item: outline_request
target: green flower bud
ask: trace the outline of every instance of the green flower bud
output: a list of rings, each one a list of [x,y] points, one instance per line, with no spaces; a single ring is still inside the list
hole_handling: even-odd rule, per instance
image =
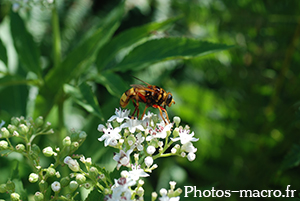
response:
[[[96,167],[91,167],[89,171],[89,175],[93,178],[94,178],[98,176],[98,171]]]
[[[1,127],[1,132],[0,137],[3,138],[8,138],[10,134],[10,132],[6,129],[8,128],[3,127],[2,129]]]
[[[38,145],[34,144],[31,146],[31,149],[29,153],[33,158],[38,158],[38,154],[40,153],[40,147],[39,149]]]
[[[63,146],[66,146],[64,147],[69,146],[71,145],[71,138],[68,136],[64,138],[63,141]]]
[[[12,125],[17,126],[19,125],[20,121],[20,119],[15,117],[14,116],[11,120]]]
[[[82,174],[77,174],[76,177],[76,181],[80,184],[82,184],[86,182],[86,177]]]
[[[71,141],[74,142],[74,141],[78,141],[79,137],[79,133],[78,132],[75,132],[71,133],[71,134],[70,138],[71,136]]]
[[[174,197],[175,197],[179,196],[182,192],[182,189],[181,188],[177,188],[174,192]]]
[[[74,151],[78,149],[79,147],[79,143],[77,142],[73,142],[71,145],[71,150]]]
[[[68,177],[63,177],[60,181],[62,187],[66,187],[65,186],[69,185],[70,181],[70,178]]]
[[[79,138],[81,139],[85,139],[87,136],[86,132],[82,131],[79,133]]]
[[[71,191],[75,191],[78,187],[78,185],[77,181],[71,181],[69,185],[69,187]]]
[[[25,149],[25,145],[21,144],[17,144],[15,148],[17,152],[21,152],[20,153],[24,151]]]
[[[4,140],[1,140],[0,143],[0,149],[3,149],[4,150],[8,148],[8,142]]]
[[[179,128],[175,128],[173,132],[173,137],[178,137],[179,135]]]
[[[0,193],[5,193],[7,190],[6,184],[1,184],[0,187]]]
[[[29,175],[29,182],[33,183],[37,182],[39,177],[38,174],[32,173]]]
[[[17,193],[13,193],[9,196],[11,197],[11,201],[20,201],[20,195]]]
[[[43,201],[44,199],[44,195],[40,192],[36,192],[34,196],[34,200],[37,201]]]
[[[48,170],[46,172],[49,177],[55,176],[56,174],[56,170],[54,168],[50,167],[46,169]]]
[[[39,116],[35,121],[35,125],[38,127],[42,126],[44,123],[43,117],[41,116]]]
[[[46,191],[48,187],[48,183],[46,181],[42,180],[39,184],[40,189],[43,193],[44,192]]]
[[[176,127],[178,127],[181,121],[180,117],[176,116],[173,118],[173,120],[176,125]]]
[[[131,146],[136,142],[136,139],[134,135],[130,135],[129,137],[128,135],[127,141],[130,147]]]
[[[51,157],[54,153],[55,155],[55,153],[52,148],[53,147],[47,147],[43,149],[43,154],[47,157]]]
[[[14,182],[13,182],[9,180],[10,181],[7,181],[6,185],[6,189],[9,191],[14,191],[15,190],[15,186]]]
[[[20,133],[24,135],[26,135],[27,134],[29,130],[28,126],[25,125],[25,124],[21,124],[19,125],[20,129]]]
[[[85,189],[89,189],[93,186],[91,184],[87,182],[88,183],[83,184],[83,186]]]
[[[9,124],[7,128],[8,128],[9,132],[12,133],[17,130],[17,127],[14,125]]]
[[[107,188],[106,188],[103,190],[103,194],[106,195],[111,194],[111,189]]]

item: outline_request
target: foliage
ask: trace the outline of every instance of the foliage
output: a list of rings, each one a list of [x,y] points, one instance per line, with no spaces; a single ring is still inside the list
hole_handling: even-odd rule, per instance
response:
[[[7,12],[1,23],[0,60],[2,61],[0,82],[1,90],[1,118],[7,123],[11,118],[11,123],[2,127],[1,132],[1,153],[8,158],[1,158],[1,167],[7,171],[14,165],[11,161],[16,160],[20,161],[11,175],[1,178],[2,192],[8,192],[12,200],[27,199],[43,200],[54,199],[80,199],[93,200],[97,197],[108,199],[115,191],[126,176],[120,174],[116,176],[112,170],[116,165],[105,160],[112,158],[104,157],[105,153],[112,150],[95,143],[95,126],[109,117],[122,93],[128,89],[128,74],[141,72],[151,66],[172,61],[186,60],[210,53],[230,48],[231,46],[215,43],[207,42],[194,38],[167,35],[165,31],[181,18],[177,17],[146,23],[141,26],[121,30],[123,21],[128,12],[128,1],[118,3],[111,10],[100,17],[88,13],[92,5],[83,0],[79,0],[68,2],[47,0],[39,2],[33,1],[16,2],[3,4]],[[181,141],[181,153],[173,149],[172,153],[194,160],[196,148]],[[161,149],[154,159],[173,155],[172,154],[163,155],[172,144],[167,143],[171,133],[167,132],[165,144],[156,143],[154,147]],[[164,189],[160,193],[162,197],[177,197],[180,193],[176,191],[174,183],[170,183],[171,189],[167,193]],[[90,189],[91,185],[96,188],[87,196],[85,191],[80,190],[81,198],[77,198],[77,189],[79,183],[82,188]],[[28,177],[30,183],[39,182],[39,191],[23,179]],[[138,191],[143,184],[137,183],[136,194],[142,197],[143,193]],[[128,151],[128,146],[124,148],[109,144],[121,151]],[[85,171],[78,166],[78,157],[85,166]],[[39,153],[42,146],[44,156],[51,158],[42,158]],[[104,179],[105,185],[100,184],[96,177]],[[149,157],[153,154],[142,153],[141,157]],[[128,143],[128,138],[122,139],[119,143]],[[92,155],[93,163],[84,157]],[[82,157],[72,154],[76,152],[85,154]],[[144,170],[152,159],[147,158],[148,162],[143,166]],[[127,182],[137,182],[137,178],[132,180],[127,179]],[[53,130],[48,128],[49,124],[43,120],[52,124]],[[130,188],[133,184],[122,183]],[[84,145],[83,140],[88,140],[88,145]],[[53,135],[44,136],[40,135],[54,133]],[[159,132],[165,132],[163,126]],[[85,130],[89,135],[85,133],[77,130]],[[113,179],[118,179],[118,183],[114,183]],[[85,182],[86,176],[91,181]],[[128,192],[122,191],[123,197]],[[189,153],[186,156],[182,149]],[[103,170],[104,166],[111,171]],[[136,165],[141,163],[136,159]],[[69,190],[63,190],[67,185]],[[69,169],[61,166],[68,165]],[[77,180],[70,181],[70,177]],[[69,12],[68,17],[64,11]],[[128,165],[116,160],[123,165]],[[18,118],[15,116],[27,116]],[[184,132],[189,133],[186,128]],[[149,139],[147,143],[153,142]],[[126,132],[122,134],[126,137]],[[11,5],[12,9],[8,11]]]

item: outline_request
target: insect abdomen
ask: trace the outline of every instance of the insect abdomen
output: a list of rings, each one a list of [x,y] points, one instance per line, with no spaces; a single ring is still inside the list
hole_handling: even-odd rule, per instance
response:
[[[133,96],[135,92],[134,93],[134,88],[132,88],[126,91],[126,92],[122,94],[120,101],[121,108],[122,106],[123,108],[127,106],[131,97]]]

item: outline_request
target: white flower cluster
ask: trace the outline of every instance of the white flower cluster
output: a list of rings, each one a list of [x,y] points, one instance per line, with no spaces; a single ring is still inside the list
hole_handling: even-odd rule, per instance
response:
[[[178,155],[176,156],[187,157],[188,161],[193,161],[196,157],[195,152],[197,151],[192,142],[199,140],[194,137],[194,132],[191,132],[188,126],[183,127],[179,125],[180,121],[180,117],[174,117],[174,122],[167,124],[156,115],[150,112],[141,120],[134,118],[128,118],[130,110],[123,110],[120,108],[115,110],[115,115],[112,116],[105,125],[101,124],[98,126],[98,130],[104,134],[97,140],[104,141],[104,146],[110,146],[119,149],[119,153],[115,153],[113,158],[117,163],[117,170],[122,166],[130,168],[131,170],[125,174],[123,170],[121,178],[117,179],[112,187],[110,193],[106,195],[105,200],[131,200],[132,197],[141,197],[144,195],[139,195],[139,189],[141,189],[139,177],[151,176],[145,172],[150,173],[159,166],[153,162],[156,158]],[[160,200],[168,200],[167,198],[170,194],[161,193],[162,197]],[[175,194],[171,195],[170,200],[179,200]],[[136,190],[130,190],[130,188],[137,184]],[[171,152],[166,154],[167,150],[171,150]]]

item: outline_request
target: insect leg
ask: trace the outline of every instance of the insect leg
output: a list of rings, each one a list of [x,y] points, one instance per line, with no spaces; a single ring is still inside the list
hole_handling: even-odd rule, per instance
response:
[[[147,108],[150,106],[146,105],[143,113],[141,118],[142,120],[144,116]]]
[[[167,113],[167,111],[162,107],[157,105],[153,105],[154,108],[158,108],[161,116],[165,123],[167,123],[167,124],[170,123]],[[168,122],[166,122],[166,121],[163,115],[162,110],[166,113],[166,115]]]
[[[132,100],[133,104],[135,108],[131,116],[134,117],[135,112],[137,112],[137,119],[139,115],[139,102],[138,101],[134,102],[133,98]]]

